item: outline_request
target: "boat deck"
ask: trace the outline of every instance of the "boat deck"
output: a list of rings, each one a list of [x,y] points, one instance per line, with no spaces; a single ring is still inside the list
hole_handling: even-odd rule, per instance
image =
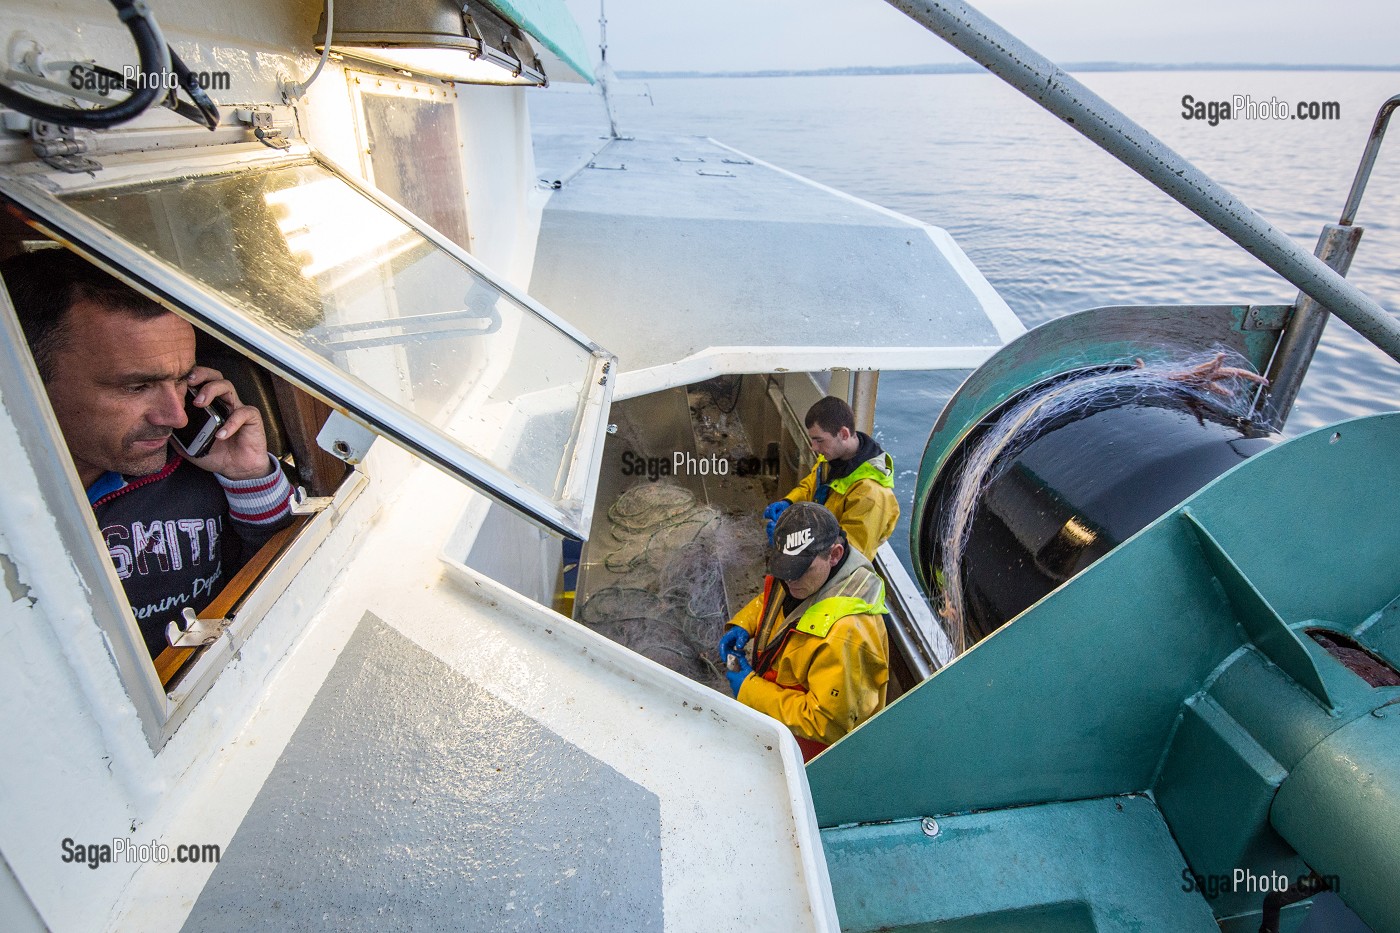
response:
[[[722,374],[786,370],[973,368],[1024,328],[945,231],[822,186],[705,138],[660,136],[605,140],[539,131],[535,137],[538,173],[551,192],[544,207],[530,287],[531,294],[619,357],[616,397],[625,398]]]
[[[156,818],[140,825],[139,837],[218,844],[223,856],[216,864],[130,866],[120,928],[210,930],[277,927],[494,930],[744,930],[756,923],[788,929],[836,929],[831,897],[798,749],[780,724],[641,658],[463,566],[451,554],[454,529],[470,515],[475,496],[439,471],[420,467],[397,485],[398,507],[385,512],[338,578],[330,597],[268,684],[254,716],[166,798]],[[714,896],[720,879],[773,872],[761,903]],[[126,823],[103,828],[109,837],[126,831]]]

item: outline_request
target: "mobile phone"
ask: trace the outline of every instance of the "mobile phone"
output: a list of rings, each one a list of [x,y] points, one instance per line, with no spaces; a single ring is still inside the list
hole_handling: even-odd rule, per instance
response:
[[[187,390],[184,406],[188,421],[184,427],[172,431],[172,439],[178,450],[188,458],[199,458],[208,454],[216,439],[215,434],[232,413],[229,407],[221,398],[216,398],[206,407],[196,407],[193,402],[199,390],[191,385]]]

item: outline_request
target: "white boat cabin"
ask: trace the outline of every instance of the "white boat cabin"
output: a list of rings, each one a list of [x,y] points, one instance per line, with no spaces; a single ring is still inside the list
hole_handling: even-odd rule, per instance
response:
[[[64,128],[0,109],[0,259],[33,249],[71,249],[195,324],[201,355],[264,412],[271,449],[304,492],[296,520],[217,591],[177,643],[151,658],[5,292],[0,292],[0,578],[0,715],[7,746],[0,772],[0,923],[8,930],[331,928],[835,930],[838,925],[799,750],[783,726],[569,618],[569,574],[569,540],[593,539],[619,496],[648,478],[622,475],[617,425],[633,424],[655,448],[704,455],[684,434],[688,393],[707,380],[746,399],[736,408],[752,452],[775,445],[784,465],[770,487],[801,468],[800,410],[822,390],[858,394],[856,371],[975,367],[1021,326],[945,233],[813,184],[708,140],[532,138],[527,102],[543,81],[583,81],[590,56],[560,0],[380,4],[307,2],[168,0],[151,6],[159,31],[219,109],[213,118],[186,95],[110,129]],[[114,81],[142,76],[128,27],[107,4],[74,0],[2,0],[7,87],[70,108],[109,105]],[[855,326],[838,339],[802,323],[841,308]],[[735,508],[741,500],[700,482],[691,493]]]

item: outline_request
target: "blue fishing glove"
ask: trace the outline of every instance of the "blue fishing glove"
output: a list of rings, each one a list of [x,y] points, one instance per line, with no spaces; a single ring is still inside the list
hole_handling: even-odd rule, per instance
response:
[[[780,517],[792,504],[788,499],[781,499],[769,504],[762,515],[766,522],[766,532],[771,545],[773,541],[776,523]]]
[[[748,676],[753,673],[753,669],[745,656],[741,653],[726,655],[726,661],[730,658],[734,658],[738,670],[729,670],[725,671],[733,695],[737,698],[742,685]]]
[[[731,625],[720,639],[718,647],[720,657],[722,661],[726,661],[729,654],[742,655],[749,638],[749,633],[739,625]]]

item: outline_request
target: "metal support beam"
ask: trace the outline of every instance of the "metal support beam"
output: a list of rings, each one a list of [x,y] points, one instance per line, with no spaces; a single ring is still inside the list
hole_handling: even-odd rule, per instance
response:
[[[1269,386],[1260,394],[1261,419],[1276,430],[1282,429],[1296,399],[1329,317],[1328,310],[1310,296],[1300,292],[1295,304],[1293,313],[1276,349],[1268,371]],[[1318,258],[1342,275],[1346,275],[1363,231],[1362,227],[1328,224],[1323,229],[1316,251]]]
[[[1388,99],[1380,108],[1376,118],[1340,219],[1340,224],[1349,226],[1353,223],[1375,162],[1391,116],[1400,105],[1400,95],[1395,95]]]
[[[1301,291],[1294,305],[1294,312],[1278,345],[1268,371],[1269,386],[1258,397],[1258,412],[1266,422],[1277,430],[1281,430],[1294,403],[1329,316],[1328,310],[1310,296]],[[1325,226],[1314,254],[1342,276],[1346,276],[1363,229],[1353,225],[1391,116],[1400,106],[1400,94],[1388,99],[1379,109],[1338,224]]]
[[[837,397],[850,403],[852,402],[854,374],[850,369],[833,369],[829,375],[829,380],[825,394]],[[805,409],[797,414],[801,415],[805,413]]]
[[[1144,177],[1351,326],[1394,359],[1400,360],[1400,323],[1379,304],[1282,233],[1219,184],[1037,52],[965,2],[926,0],[887,0],[894,6],[1014,87]]]
[[[879,371],[861,370],[852,374],[850,400],[857,429],[873,435],[879,375]]]

